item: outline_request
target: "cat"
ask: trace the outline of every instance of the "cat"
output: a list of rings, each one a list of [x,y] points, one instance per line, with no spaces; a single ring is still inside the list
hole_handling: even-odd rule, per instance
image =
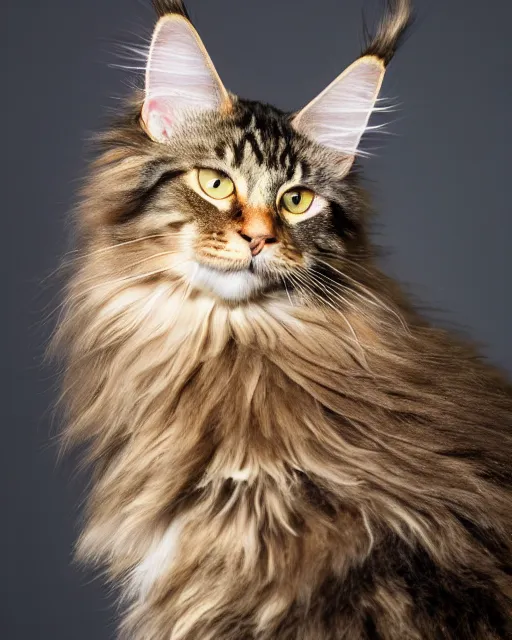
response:
[[[135,640],[450,640],[511,638],[511,523],[512,387],[503,374],[481,359],[471,345],[424,320],[393,281],[379,270],[368,231],[369,200],[360,184],[360,142],[376,104],[385,72],[412,17],[409,0],[390,0],[380,25],[361,56],[317,98],[298,113],[288,114],[266,104],[239,99],[225,89],[180,0],[154,0],[158,20],[147,59],[145,86],[110,132],[103,134],[77,217],[79,255],[66,291],[56,344],[66,362],[62,396],[67,409],[64,445],[84,447],[92,475],[84,529],[77,546],[78,557],[101,568],[118,591],[123,608],[120,635]]]

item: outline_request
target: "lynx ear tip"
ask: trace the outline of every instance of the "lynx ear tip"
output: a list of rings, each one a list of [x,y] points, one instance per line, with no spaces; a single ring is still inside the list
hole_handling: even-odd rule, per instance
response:
[[[153,0],[153,5],[156,12],[158,16],[175,15],[181,16],[185,18],[189,19],[189,15],[185,6],[183,0]]]
[[[368,54],[362,56],[353,62],[353,66],[360,64],[372,64],[378,67],[380,67],[383,72],[386,70],[387,66],[386,61],[381,57],[375,54]]]
[[[371,59],[377,64],[384,70],[387,66],[386,61],[381,57],[377,55],[373,54],[373,55],[366,56],[366,57]]]

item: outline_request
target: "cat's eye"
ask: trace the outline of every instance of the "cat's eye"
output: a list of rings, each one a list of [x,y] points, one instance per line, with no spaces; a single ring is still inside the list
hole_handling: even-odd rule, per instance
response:
[[[309,189],[303,188],[295,188],[284,193],[281,199],[281,206],[288,212],[292,214],[303,214],[307,212],[311,206],[315,197],[315,193]]]
[[[212,198],[220,200],[226,199],[233,194],[235,187],[232,180],[222,172],[210,169],[198,169],[198,181],[201,188],[205,194]]]

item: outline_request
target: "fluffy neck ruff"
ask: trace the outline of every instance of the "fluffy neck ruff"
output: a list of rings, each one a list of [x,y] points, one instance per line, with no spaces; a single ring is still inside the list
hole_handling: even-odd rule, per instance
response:
[[[69,311],[60,331],[69,353],[65,398],[69,408],[68,442],[88,444],[88,457],[94,471],[87,526],[79,545],[80,556],[107,564],[111,577],[125,580],[126,594],[140,600],[131,624],[141,626],[140,637],[150,637],[150,625],[195,624],[201,602],[216,610],[239,593],[241,585],[259,597],[273,583],[282,595],[257,613],[263,625],[299,599],[306,599],[330,574],[343,575],[359,563],[390,533],[414,545],[423,545],[440,563],[449,564],[471,553],[471,545],[458,522],[459,516],[483,522],[488,505],[504,514],[507,500],[479,476],[475,459],[448,454],[465,447],[465,430],[478,423],[475,446],[492,449],[492,426],[496,415],[507,411],[505,400],[488,410],[481,395],[497,393],[498,377],[484,374],[480,399],[469,393],[475,375],[485,371],[469,351],[447,340],[444,335],[417,322],[405,330],[399,312],[377,307],[374,300],[353,299],[344,312],[327,307],[308,308],[275,294],[259,302],[232,308],[169,283],[138,285],[114,292],[101,289],[80,296],[84,285],[77,280],[70,294]],[[174,601],[161,610],[154,606],[172,589]]]

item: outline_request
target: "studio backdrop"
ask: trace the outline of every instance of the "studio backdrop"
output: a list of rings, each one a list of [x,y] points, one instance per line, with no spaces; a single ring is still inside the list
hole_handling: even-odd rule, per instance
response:
[[[76,457],[57,460],[58,413],[54,412],[58,383],[57,369],[43,359],[50,333],[59,319],[59,266],[65,253],[72,251],[72,212],[88,158],[87,139],[106,126],[123,98],[141,81],[134,49],[147,44],[155,19],[149,0],[7,0],[1,27],[4,65],[2,207],[4,275],[8,299],[3,303],[2,419],[3,559],[0,635],[7,640],[106,640],[115,636],[115,612],[110,595],[92,573],[71,564],[87,476],[75,475]],[[511,3],[507,0],[416,0],[418,20],[388,71],[382,94],[397,108],[387,114],[385,133],[369,136],[366,145],[372,154],[362,164],[377,213],[373,234],[383,250],[384,269],[405,284],[433,320],[444,326],[455,326],[483,345],[484,352],[497,364],[512,373],[512,297],[510,288],[512,220],[509,194],[512,139],[509,123],[512,98]],[[382,5],[368,0],[188,0],[189,11],[227,88],[244,97],[267,101],[292,112],[308,102],[359,55],[361,44],[361,13],[364,8],[370,24]]]

